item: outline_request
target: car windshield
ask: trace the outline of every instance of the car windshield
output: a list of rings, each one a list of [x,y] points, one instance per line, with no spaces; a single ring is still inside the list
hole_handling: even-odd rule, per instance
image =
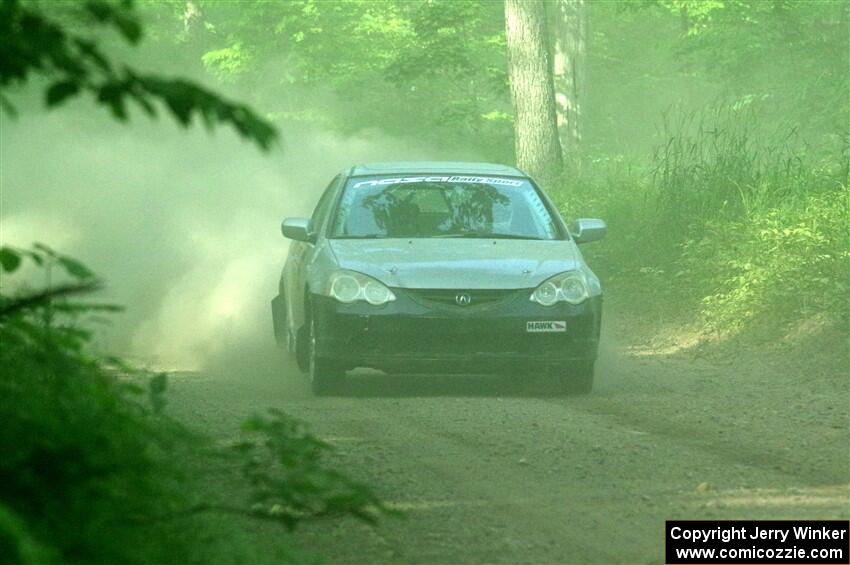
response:
[[[453,238],[558,239],[559,232],[552,216],[534,186],[528,180],[512,178],[467,176],[431,176],[385,177],[357,177],[349,179],[338,207],[331,235],[335,238]]]

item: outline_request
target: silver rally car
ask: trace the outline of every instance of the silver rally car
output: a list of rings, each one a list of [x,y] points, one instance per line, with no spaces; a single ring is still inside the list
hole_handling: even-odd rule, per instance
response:
[[[454,162],[392,162],[356,166],[337,175],[327,186],[310,218],[286,218],[282,225],[283,236],[292,240],[272,309],[276,340],[293,352],[316,394],[329,394],[351,368],[368,367],[397,373],[514,371],[518,376],[545,371],[568,392],[585,393],[591,391],[600,330],[602,293],[599,280],[585,262],[576,245],[603,238],[607,227],[602,220],[580,219],[568,227],[551,202],[530,177],[514,167],[494,164]]]

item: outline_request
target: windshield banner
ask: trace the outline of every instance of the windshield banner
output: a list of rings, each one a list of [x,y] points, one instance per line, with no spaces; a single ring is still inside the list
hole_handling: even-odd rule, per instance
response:
[[[353,185],[354,188],[410,183],[457,183],[488,184],[502,186],[522,186],[524,181],[515,179],[492,177],[466,176],[422,176],[418,177],[404,177],[386,178],[365,180],[358,182]]]

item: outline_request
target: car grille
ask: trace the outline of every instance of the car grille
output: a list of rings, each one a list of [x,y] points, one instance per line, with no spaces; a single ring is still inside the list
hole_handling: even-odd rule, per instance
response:
[[[406,291],[411,297],[420,302],[449,306],[459,308],[475,308],[485,306],[494,306],[511,299],[522,291],[513,289],[408,289]],[[469,296],[469,304],[458,304],[458,296]]]

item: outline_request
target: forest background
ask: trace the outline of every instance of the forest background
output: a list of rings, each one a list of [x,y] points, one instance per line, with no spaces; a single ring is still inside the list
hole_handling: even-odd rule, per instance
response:
[[[206,0],[57,3],[2,1],[5,25],[27,37],[19,6],[45,16],[139,72],[120,89],[86,89],[43,73],[7,82],[10,59],[4,59],[2,133],[2,280],[0,375],[0,558],[20,563],[207,561],[226,540],[212,541],[217,516],[236,513],[293,526],[302,518],[348,512],[370,521],[384,510],[367,488],[321,466],[322,444],[279,412],[246,423],[245,442],[225,449],[189,432],[163,413],[166,376],[139,371],[108,354],[117,352],[167,367],[218,366],[228,359],[247,371],[246,359],[272,343],[268,308],[285,248],[276,229],[281,215],[308,215],[325,183],[342,167],[366,160],[455,159],[518,163],[539,178],[567,217],[604,217],[610,237],[583,250],[605,284],[607,309],[634,332],[701,352],[750,354],[760,347],[814,352],[845,376],[848,363],[848,171],[850,156],[848,3],[839,1],[675,0],[514,2],[441,0],[232,2]],[[517,120],[516,101],[536,96],[511,79],[526,70],[509,33],[520,22],[536,22],[537,59],[551,88],[536,117],[550,136],[536,138]],[[201,450],[225,466],[242,465],[248,486],[244,504],[214,505],[196,484],[210,470],[174,468],[183,455]],[[269,152],[240,142],[237,135],[217,129],[214,137],[146,117],[145,99],[183,124],[224,123]],[[104,299],[129,307],[108,326],[97,321],[112,305],[94,304],[86,297],[101,285],[94,272],[104,275]],[[144,77],[153,75],[185,78],[226,97]],[[70,304],[55,292],[83,296]],[[247,102],[254,114],[225,101]],[[44,114],[45,102],[64,108]]]
[[[840,2],[650,0],[544,3],[550,79],[554,84],[562,164],[545,188],[557,198],[566,217],[603,217],[611,228],[609,243],[588,250],[609,287],[628,286],[628,303],[698,319],[700,332],[728,335],[767,328],[775,332],[813,316],[846,321],[848,284],[847,206],[848,144],[848,6]],[[285,144],[297,144],[300,127],[340,136],[400,142],[439,156],[516,163],[514,117],[510,89],[505,9],[501,1],[319,2],[307,0],[283,3],[155,2],[141,5],[161,57],[144,56],[147,66],[178,69],[240,96],[281,124]],[[527,159],[523,163],[537,176],[549,175]],[[517,3],[527,13],[533,3]]]

